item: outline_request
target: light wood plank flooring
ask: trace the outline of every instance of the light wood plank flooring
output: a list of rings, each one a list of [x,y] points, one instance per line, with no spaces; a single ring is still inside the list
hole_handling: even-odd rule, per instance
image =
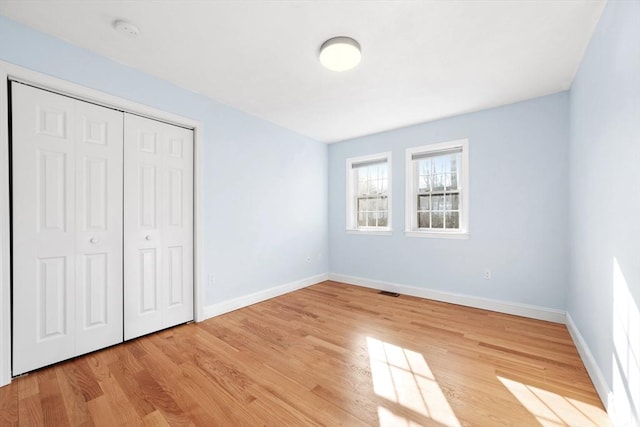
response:
[[[405,296],[395,298],[379,295],[377,291],[333,282],[326,282],[199,323],[180,326],[31,373],[0,389],[0,425],[97,425],[304,426],[308,425],[389,426],[427,425],[440,426],[606,426],[610,424],[582,363],[564,325],[540,321]]]

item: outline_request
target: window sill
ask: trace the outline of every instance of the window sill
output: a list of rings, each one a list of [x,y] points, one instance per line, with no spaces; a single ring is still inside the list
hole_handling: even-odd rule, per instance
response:
[[[432,238],[455,239],[466,239],[470,238],[468,232],[445,232],[423,231],[417,231],[414,230],[410,231],[405,231],[405,237]]]
[[[379,230],[365,229],[346,229],[347,234],[366,235],[392,235],[392,230],[390,229]]]

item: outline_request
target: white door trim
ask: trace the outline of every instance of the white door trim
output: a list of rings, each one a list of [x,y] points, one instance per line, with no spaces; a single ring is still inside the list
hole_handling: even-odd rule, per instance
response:
[[[9,129],[7,80],[11,79],[86,101],[191,129],[194,131],[194,320],[200,321],[205,319],[203,293],[204,275],[202,259],[203,251],[202,220],[203,216],[202,141],[202,123],[198,121],[115,96],[12,64],[0,60],[0,386],[11,383],[11,342],[10,269],[11,261],[10,257],[9,184]]]

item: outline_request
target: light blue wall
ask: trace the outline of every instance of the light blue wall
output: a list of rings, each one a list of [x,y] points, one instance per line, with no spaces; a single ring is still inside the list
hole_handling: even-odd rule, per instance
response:
[[[567,248],[568,132],[568,96],[567,92],[528,101],[333,144],[329,148],[329,208],[330,272],[444,291],[560,309],[564,308],[568,254]],[[412,238],[404,236],[405,148],[468,137],[470,161],[470,238],[466,240]],[[345,233],[345,158],[392,150],[393,234],[389,236],[355,235]],[[492,270],[493,278],[487,281],[482,277],[485,267]]]
[[[582,63],[570,93],[563,93],[334,144],[326,146],[163,81],[0,17],[0,59],[160,109],[204,122],[204,231],[206,272],[216,273],[217,287],[207,290],[207,303],[215,303],[328,271],[341,274],[558,309],[567,309],[584,337],[611,390],[620,419],[640,411],[639,383],[640,329],[637,322],[640,299],[640,69],[640,1],[624,1],[610,0]],[[470,158],[470,239],[464,240],[406,238],[404,234],[404,149],[411,147],[468,137]],[[386,151],[393,152],[393,233],[390,237],[345,234],[345,158]],[[492,280],[481,278],[485,267],[493,270]]]
[[[573,84],[570,94],[570,139],[571,201],[570,206],[571,242],[570,290],[568,296],[568,311],[588,345],[613,395],[613,412],[618,425],[623,425],[633,414],[636,424],[640,422],[640,221],[640,2],[610,0],[596,29]]]
[[[8,62],[124,98],[203,122],[204,210],[204,262],[206,273],[215,273],[217,284],[214,288],[206,287],[206,303],[211,304],[326,272],[328,268],[327,218],[326,211],[327,185],[326,170],[327,146],[216,102],[206,97],[180,88],[168,82],[145,74],[73,45],[0,17],[0,60]]]

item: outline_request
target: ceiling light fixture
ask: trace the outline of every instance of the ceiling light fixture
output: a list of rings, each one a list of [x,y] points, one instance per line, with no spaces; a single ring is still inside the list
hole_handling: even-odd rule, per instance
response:
[[[361,49],[359,43],[355,40],[349,37],[340,36],[332,38],[324,42],[320,49],[319,60],[323,66],[332,71],[341,72],[353,69],[361,62]]]
[[[116,31],[128,37],[134,38],[138,36],[140,33],[139,29],[133,24],[129,22],[122,20],[116,20],[113,24]]]

